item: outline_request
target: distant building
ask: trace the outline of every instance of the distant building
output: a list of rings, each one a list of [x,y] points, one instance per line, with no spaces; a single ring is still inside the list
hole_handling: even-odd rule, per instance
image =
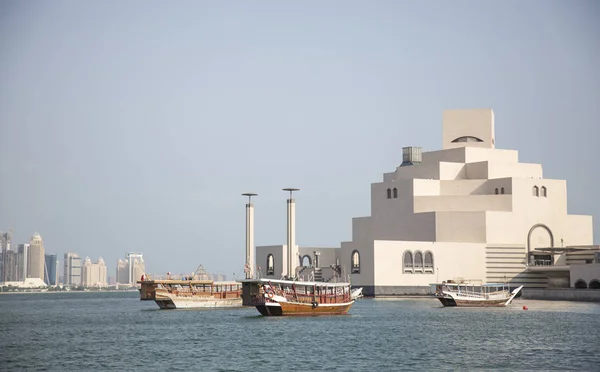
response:
[[[77,286],[81,285],[81,281],[82,267],[81,258],[75,253],[64,253],[64,284],[68,286]]]
[[[103,287],[107,286],[107,271],[106,266],[101,256],[96,263],[92,263],[88,256],[84,261],[82,268],[82,285],[86,287]]]
[[[39,233],[36,232],[31,238],[27,263],[27,278],[39,278],[43,280],[44,276],[45,256],[44,247],[42,239]]]
[[[7,262],[7,256],[11,249],[11,241],[12,237],[10,232],[0,232],[0,282],[9,282],[8,274],[9,270]]]
[[[116,283],[116,277],[112,276],[108,276],[108,285],[110,286],[114,286]]]
[[[135,285],[137,281],[141,279],[141,277],[145,272],[145,265],[142,253],[126,253],[126,260],[119,259],[117,263],[116,276],[116,283],[122,284]]]
[[[57,285],[58,279],[57,277],[58,273],[58,265],[57,254],[45,254],[45,270],[44,281],[49,285],[53,286]]]
[[[123,284],[129,284],[129,262],[130,261],[126,260],[119,259],[117,263],[116,272],[116,283]]]
[[[5,257],[4,265],[5,271],[5,281],[17,281],[18,267],[18,255],[16,251],[12,250],[7,250]]]
[[[129,272],[130,284],[135,285],[137,281],[141,279],[141,277],[145,272],[145,266],[143,258],[141,253],[128,253],[127,255],[130,265]]]
[[[226,275],[222,274],[214,273],[209,275],[210,280],[217,281],[226,281]]]
[[[17,254],[17,274],[16,281],[24,281],[27,277],[27,270],[29,250],[30,244],[19,244]]]
[[[23,281],[9,282],[5,282],[4,285],[22,288],[42,288],[47,287],[47,284],[40,278],[27,278]]]

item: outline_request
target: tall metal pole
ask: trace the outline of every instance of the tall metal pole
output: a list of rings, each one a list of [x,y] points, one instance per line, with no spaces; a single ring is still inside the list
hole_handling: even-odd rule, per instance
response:
[[[251,201],[251,197],[259,195],[255,193],[245,193],[241,195],[248,197],[248,202],[246,205],[246,254],[245,275],[246,279],[252,279],[254,276],[254,261],[255,257],[254,238],[254,207]]]
[[[300,191],[296,188],[284,188],[283,191],[289,192],[290,196],[287,202],[287,274],[288,278],[295,278],[295,269],[297,265],[296,262],[297,251],[295,243],[295,202],[293,198],[293,191]]]

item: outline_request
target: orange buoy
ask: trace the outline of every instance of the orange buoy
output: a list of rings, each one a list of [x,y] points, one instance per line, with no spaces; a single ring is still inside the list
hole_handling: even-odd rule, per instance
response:
[[[523,306],[523,310],[528,310],[528,307],[527,306]]]

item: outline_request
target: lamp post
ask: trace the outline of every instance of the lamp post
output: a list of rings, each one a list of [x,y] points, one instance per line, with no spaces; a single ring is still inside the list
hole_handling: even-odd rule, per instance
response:
[[[255,254],[254,243],[254,208],[250,198],[259,195],[255,193],[243,193],[242,196],[248,196],[248,202],[246,205],[246,256],[245,273],[246,279],[250,279],[254,277],[254,263],[253,263]]]
[[[287,276],[291,279],[295,277],[295,267],[298,265],[294,265],[293,262],[296,258],[297,250],[295,246],[295,202],[293,198],[293,192],[300,190],[297,188],[284,188],[283,191],[289,192],[290,196],[287,202],[287,260],[288,258],[287,267]]]

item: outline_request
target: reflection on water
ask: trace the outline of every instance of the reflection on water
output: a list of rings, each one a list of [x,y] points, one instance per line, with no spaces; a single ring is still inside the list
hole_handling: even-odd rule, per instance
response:
[[[254,308],[159,311],[154,302],[140,302],[136,293],[69,293],[64,294],[36,294],[0,295],[0,359],[3,363],[1,370],[50,370],[54,371],[111,370],[149,371],[168,370],[236,371],[261,370],[502,370],[596,370],[600,362],[600,304],[527,300],[516,300],[507,308],[444,308],[435,298],[412,298],[360,299],[347,316],[299,317],[261,317]]]

